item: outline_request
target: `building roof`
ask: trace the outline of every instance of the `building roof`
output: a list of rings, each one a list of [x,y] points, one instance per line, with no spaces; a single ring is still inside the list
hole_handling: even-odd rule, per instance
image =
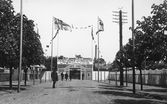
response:
[[[92,68],[92,65],[90,64],[86,64],[88,65],[80,65],[86,68]]]
[[[58,64],[58,68],[65,68],[69,65],[66,64]]]

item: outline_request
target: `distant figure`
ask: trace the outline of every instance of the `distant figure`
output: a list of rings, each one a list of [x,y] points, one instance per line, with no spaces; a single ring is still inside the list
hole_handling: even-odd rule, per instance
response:
[[[56,71],[54,69],[52,73],[51,72],[51,77],[53,82],[53,86],[51,87],[55,88],[56,81],[58,81],[58,76]]]
[[[66,71],[65,78],[67,82],[68,76],[67,72]]]
[[[82,80],[84,80],[84,73],[82,73]]]
[[[69,76],[70,80],[70,82],[72,78],[71,71]]]
[[[61,74],[61,79],[63,82],[64,76],[63,71]]]

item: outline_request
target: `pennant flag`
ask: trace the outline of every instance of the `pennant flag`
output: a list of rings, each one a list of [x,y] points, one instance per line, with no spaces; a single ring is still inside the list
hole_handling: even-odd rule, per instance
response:
[[[84,27],[76,27],[72,25],[71,24],[71,28],[74,29],[86,29],[92,26],[89,25]]]
[[[98,22],[99,28],[97,32],[96,33],[96,34],[102,31],[104,31],[104,26],[103,21],[99,18],[98,17]]]
[[[91,33],[92,37],[92,40],[94,40],[93,31],[93,26],[92,29]]]

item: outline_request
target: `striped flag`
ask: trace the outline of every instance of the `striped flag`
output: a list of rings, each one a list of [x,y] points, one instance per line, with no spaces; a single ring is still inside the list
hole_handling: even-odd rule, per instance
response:
[[[99,17],[98,20],[98,26],[99,24],[98,28],[99,27],[97,32],[96,33],[96,34],[102,31],[104,31],[104,26],[103,22]]]

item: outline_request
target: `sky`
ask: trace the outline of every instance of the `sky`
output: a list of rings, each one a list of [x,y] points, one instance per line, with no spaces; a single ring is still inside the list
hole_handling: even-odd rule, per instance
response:
[[[98,25],[97,22],[98,17],[103,21],[104,27],[104,31],[99,32],[99,47],[100,53],[99,57],[102,57],[107,63],[112,62],[115,58],[116,53],[119,51],[119,27],[118,23],[114,23],[115,20],[112,18],[118,18],[112,15],[118,15],[114,11],[122,10],[127,17],[125,17],[127,23],[123,24],[123,46],[128,42],[128,39],[132,37],[132,33],[129,29],[132,25],[132,19],[131,8],[132,0],[23,0],[23,13],[30,19],[34,20],[34,22],[36,25],[35,30],[39,29],[39,33],[42,46],[46,56],[51,56],[51,46],[50,41],[51,43],[52,34],[55,35],[56,30],[53,28],[52,30],[53,17],[55,17],[74,27],[80,28],[78,29],[72,29],[72,31],[64,31],[60,30],[59,33],[53,41],[53,56],[58,56],[62,55],[66,57],[75,57],[75,55],[80,55],[85,58],[90,58],[94,57],[95,53],[95,49],[94,48],[97,43],[97,37],[96,33]],[[135,20],[142,20],[142,16],[150,16],[151,8],[152,3],[159,4],[163,2],[163,0],[134,0],[134,16]],[[13,5],[16,13],[20,13],[20,0],[13,0]],[[93,26],[94,43],[92,40],[91,33],[91,27],[87,26]],[[88,27],[84,29],[79,29],[82,27]],[[45,47],[49,44],[49,48]]]

